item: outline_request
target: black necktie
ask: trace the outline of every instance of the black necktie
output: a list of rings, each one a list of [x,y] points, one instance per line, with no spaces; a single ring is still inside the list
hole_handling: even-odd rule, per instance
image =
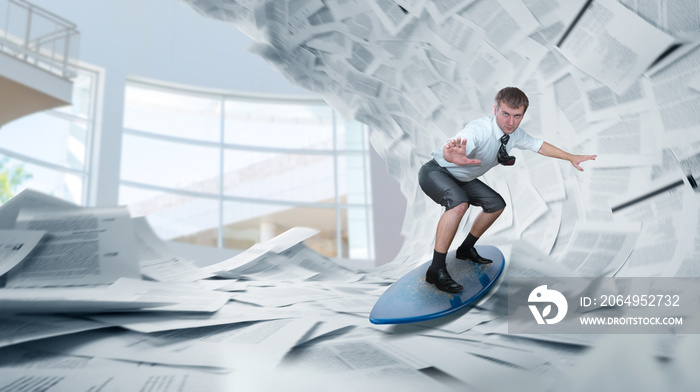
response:
[[[510,166],[514,165],[515,161],[515,156],[509,156],[506,149],[506,145],[509,140],[509,134],[505,134],[500,138],[501,144],[498,151],[497,158],[499,163],[506,166]]]

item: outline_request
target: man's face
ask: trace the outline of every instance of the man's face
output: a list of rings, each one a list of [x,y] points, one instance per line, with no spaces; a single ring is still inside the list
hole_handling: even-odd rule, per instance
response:
[[[494,113],[498,127],[506,134],[512,134],[518,127],[524,116],[524,106],[517,108],[513,108],[504,103],[499,103],[494,106]]]

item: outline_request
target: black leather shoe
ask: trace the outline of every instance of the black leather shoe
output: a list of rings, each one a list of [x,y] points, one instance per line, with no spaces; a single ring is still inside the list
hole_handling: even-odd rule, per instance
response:
[[[426,274],[426,281],[431,284],[434,284],[439,290],[450,293],[456,293],[460,292],[463,288],[463,286],[454,281],[449,274],[446,268],[443,267],[432,273],[429,268]]]
[[[474,247],[473,247],[468,250],[464,251],[460,248],[457,249],[456,256],[459,259],[465,260],[467,259],[479,264],[487,264],[492,263],[492,260],[484,258],[479,255]]]

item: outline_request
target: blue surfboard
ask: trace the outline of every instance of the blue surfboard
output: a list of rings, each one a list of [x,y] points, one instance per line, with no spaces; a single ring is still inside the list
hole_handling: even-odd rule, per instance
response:
[[[446,262],[448,271],[453,279],[464,287],[462,291],[456,294],[440,291],[433,285],[426,282],[425,276],[431,261],[423,264],[408,273],[390,286],[376,302],[370,314],[369,321],[374,324],[396,324],[409,323],[429,320],[448,315],[474,303],[486,294],[500,276],[505,266],[504,256],[495,246],[482,245],[475,248],[483,258],[491,259],[494,263],[486,264],[478,264],[468,260],[461,260],[456,258],[456,252],[452,251],[447,254]]]

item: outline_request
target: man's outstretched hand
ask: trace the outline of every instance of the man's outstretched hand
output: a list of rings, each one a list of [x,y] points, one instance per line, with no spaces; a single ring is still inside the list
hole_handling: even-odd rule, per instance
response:
[[[580,167],[579,164],[585,161],[591,160],[595,160],[597,156],[598,155],[573,155],[569,160],[572,165],[579,171],[583,171],[583,168]]]
[[[538,152],[542,155],[569,161],[578,171],[583,171],[583,168],[579,165],[583,162],[590,160],[595,160],[598,155],[577,155],[571,154],[560,149],[544,141]]]
[[[477,164],[481,163],[481,161],[477,159],[471,159],[466,156],[466,144],[467,140],[459,137],[456,139],[450,140],[444,145],[443,150],[443,156],[448,162],[456,164],[462,166],[462,165]]]

